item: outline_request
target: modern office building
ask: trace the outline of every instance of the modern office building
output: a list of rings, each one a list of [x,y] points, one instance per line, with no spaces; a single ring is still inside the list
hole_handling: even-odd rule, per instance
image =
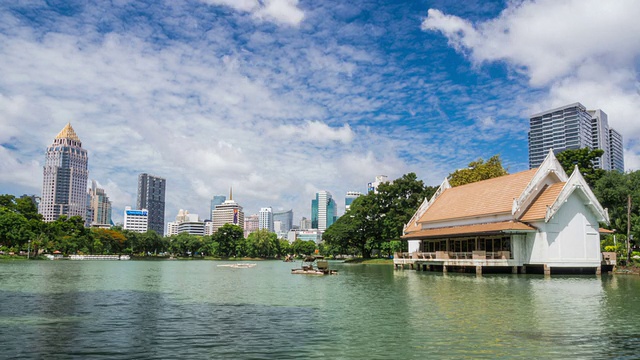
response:
[[[91,217],[90,226],[95,227],[110,227],[112,223],[111,214],[112,216],[112,204],[105,192],[104,188],[99,188],[96,181],[92,179],[91,187],[88,191],[89,199],[90,199],[88,212]]]
[[[321,191],[316,194],[316,198],[312,200],[312,207],[311,211],[312,215],[312,228],[324,231],[337,220],[337,207],[335,202],[332,197],[331,193],[327,191]]]
[[[88,169],[88,155],[86,150],[82,148],[82,143],[69,122],[56,137],[51,145],[47,148],[45,165],[43,169],[43,184],[41,201],[39,205],[39,213],[43,215],[43,220],[47,222],[56,221],[61,215],[72,216],[80,216],[84,219],[87,215],[87,191]]]
[[[264,229],[269,231],[270,232],[274,232],[274,223],[273,212],[271,207],[266,207],[261,209],[259,213],[259,228],[260,230]]]
[[[144,173],[141,173],[138,178],[137,209],[148,209],[148,229],[153,230],[160,236],[164,236],[164,219],[165,207],[166,179]]]
[[[600,110],[587,110],[581,103],[575,103],[535,114],[530,117],[529,146],[529,169],[538,168],[551,149],[556,154],[568,149],[577,149],[586,148],[603,150],[604,154],[594,162],[595,167],[600,169],[624,171],[624,162],[622,144],[622,138],[619,133],[609,127],[607,114]]]
[[[349,210],[352,203],[355,199],[363,194],[359,192],[350,191],[346,193],[345,200],[345,212]]]
[[[174,222],[168,222],[166,236],[176,235],[181,233],[186,232],[193,235],[197,235],[201,236],[206,234],[205,227],[205,222],[200,220],[198,214],[191,214],[186,210],[180,209],[176,217]]]
[[[220,205],[226,201],[226,196],[224,195],[214,195],[211,201],[210,205],[210,209],[209,216],[212,221],[213,219],[213,211],[217,205]]]
[[[304,230],[311,229],[312,227],[312,223],[311,219],[305,218],[307,217],[302,217],[300,221],[299,230]]]
[[[378,186],[381,184],[389,181],[387,176],[385,175],[379,175],[377,176],[376,176],[374,181],[367,184],[367,191],[377,193]]]
[[[273,216],[274,220],[274,230],[280,239],[286,237],[288,232],[293,228],[293,210],[291,209],[287,211],[274,212]],[[276,222],[280,222],[280,226],[277,230],[275,224]]]
[[[232,224],[240,226],[242,228],[244,228],[244,214],[242,206],[241,206],[233,200],[232,191],[230,190],[229,200],[224,201],[222,204],[216,206],[212,214],[213,220],[213,232],[217,231],[219,228],[225,224]]]
[[[124,211],[124,222],[123,229],[143,233],[147,232],[148,228],[148,209],[131,209],[131,207],[127,206]]]

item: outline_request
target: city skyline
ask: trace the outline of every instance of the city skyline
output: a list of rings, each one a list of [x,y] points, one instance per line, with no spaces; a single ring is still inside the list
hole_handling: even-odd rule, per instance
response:
[[[362,2],[273,0],[264,2],[233,2],[221,0],[173,1],[170,5],[149,1],[110,3],[91,1],[53,5],[25,2],[0,4],[0,154],[0,190],[13,194],[39,194],[42,190],[43,150],[66,122],[72,122],[90,156],[89,171],[112,200],[113,222],[122,222],[124,206],[136,206],[136,177],[141,171],[167,178],[165,224],[182,207],[199,214],[210,213],[210,199],[232,185],[247,214],[257,213],[261,207],[271,206],[275,212],[294,208],[295,221],[310,216],[308,203],[320,189],[334,193],[341,214],[344,210],[343,196],[348,191],[366,192],[366,184],[382,173],[392,180],[412,171],[428,185],[438,185],[446,175],[476,159],[500,154],[510,173],[528,169],[527,132],[530,115],[577,101],[607,113],[609,125],[623,135],[626,170],[640,168],[640,121],[640,99],[638,80],[640,46],[635,39],[640,27],[633,15],[640,11],[639,2],[555,1],[508,2],[504,1],[392,1]]]

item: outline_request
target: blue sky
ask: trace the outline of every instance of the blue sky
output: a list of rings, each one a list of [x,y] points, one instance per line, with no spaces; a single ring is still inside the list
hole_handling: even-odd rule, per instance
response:
[[[168,178],[166,218],[171,221],[181,208],[207,218],[209,199],[234,187],[234,197],[249,215],[268,205],[279,211],[294,208],[294,220],[310,215],[310,201],[318,190],[330,190],[342,210],[346,191],[366,191],[366,184],[382,173],[392,179],[413,171],[428,184],[438,185],[448,174],[474,160],[500,154],[510,173],[527,169],[528,114],[578,101],[588,108],[601,108],[609,115],[609,124],[624,135],[626,168],[640,168],[640,81],[639,2],[635,1],[381,1],[214,0],[130,1],[28,1],[0,2],[0,193],[40,194],[45,149],[69,120],[89,152],[90,179],[98,180],[113,201],[115,222],[121,220],[124,206],[135,206],[137,173],[145,172]]]

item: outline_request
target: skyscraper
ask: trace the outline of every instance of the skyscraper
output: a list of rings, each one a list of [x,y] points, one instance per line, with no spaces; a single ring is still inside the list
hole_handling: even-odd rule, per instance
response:
[[[163,236],[164,234],[164,220],[165,204],[166,180],[163,178],[143,173],[138,176],[137,209],[148,209],[148,230],[154,230],[158,235]]]
[[[595,167],[605,170],[613,170],[624,171],[624,161],[622,145],[622,136],[608,125],[608,115],[601,110],[587,110],[581,103],[575,103],[535,114],[530,117],[529,146],[529,168],[537,168],[542,162],[551,148],[556,153],[569,149],[589,148],[594,149],[602,149],[605,153],[599,158],[594,161]]]
[[[97,187],[97,182],[93,179],[91,187],[88,191],[90,199],[89,209],[93,219],[89,225],[101,227],[109,227],[112,222],[111,218],[112,212],[112,206],[111,202],[103,189]]]
[[[273,212],[271,207],[266,207],[261,209],[259,213],[259,228],[260,230],[265,229],[271,232],[274,232],[274,225]]]
[[[86,217],[87,203],[88,157],[87,151],[82,148],[82,144],[69,122],[55,138],[51,146],[47,148],[45,165],[43,171],[43,182],[42,197],[39,206],[39,213],[43,215],[43,220],[49,222],[54,221],[62,215]]]
[[[293,226],[293,210],[291,209],[287,211],[275,212],[273,213],[274,225],[276,220],[281,222],[281,227],[280,232],[284,234],[288,233],[292,228]]]
[[[316,199],[312,200],[312,207],[311,211],[312,215],[312,228],[324,231],[337,220],[337,206],[331,195],[328,191],[321,191],[316,194]]]
[[[375,181],[371,182],[367,184],[367,191],[377,193],[378,186],[383,183],[389,181],[388,176],[384,175],[379,175],[375,177]]]
[[[209,215],[211,220],[213,221],[213,211],[217,205],[223,204],[225,200],[226,202],[226,196],[222,195],[214,195],[212,199],[210,205],[210,210]]]
[[[241,206],[233,200],[232,191],[230,190],[229,200],[227,200],[221,204],[216,206],[215,210],[213,212],[213,232],[217,231],[219,228],[225,224],[232,224],[240,226],[242,228],[244,228],[244,214],[242,206]]]

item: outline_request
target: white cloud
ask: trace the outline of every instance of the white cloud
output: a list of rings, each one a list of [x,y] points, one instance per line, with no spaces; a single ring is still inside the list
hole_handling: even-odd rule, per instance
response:
[[[298,0],[209,0],[199,0],[205,3],[215,5],[220,5],[227,6],[239,11],[251,13],[253,17],[266,20],[272,21],[276,23],[293,26],[298,26],[304,18],[304,11],[298,7]]]
[[[629,0],[612,1],[582,0],[561,1],[541,0],[510,2],[507,8],[495,19],[476,23],[451,15],[447,15],[436,9],[430,9],[421,26],[423,30],[439,31],[446,36],[451,46],[468,57],[478,67],[484,63],[505,61],[511,69],[528,77],[532,86],[547,89],[547,95],[530,105],[529,113],[575,102],[581,102],[588,108],[600,108],[608,114],[610,125],[622,133],[627,147],[627,168],[633,164],[632,157],[637,157],[639,153],[631,149],[640,136],[640,122],[636,120],[640,109],[640,95],[638,91],[638,60],[640,56],[640,43],[637,39],[640,27],[637,17],[640,12],[640,2]]]
[[[327,144],[335,141],[347,144],[353,140],[354,134],[350,127],[347,123],[341,127],[337,128],[332,127],[321,121],[306,121],[305,123],[299,126],[295,125],[283,125],[269,132],[274,136],[282,136],[286,138],[290,141],[302,141],[320,144]]]

